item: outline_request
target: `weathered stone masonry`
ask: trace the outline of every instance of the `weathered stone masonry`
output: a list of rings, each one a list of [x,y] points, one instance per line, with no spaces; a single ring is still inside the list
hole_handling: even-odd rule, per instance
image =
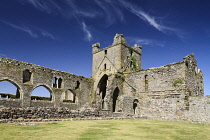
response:
[[[23,117],[19,110],[27,112],[31,110],[25,118],[44,118],[69,117],[100,116],[125,117],[140,117],[156,119],[161,119],[181,121],[197,121],[210,122],[210,116],[209,112],[210,106],[210,99],[204,96],[203,76],[202,71],[198,69],[196,60],[193,53],[187,56],[182,61],[156,68],[142,69],[141,66],[142,47],[138,45],[134,45],[134,47],[130,47],[122,34],[116,34],[112,45],[100,50],[100,43],[93,44],[92,49],[93,58],[92,71],[92,78],[87,78],[69,73],[59,71],[27,63],[0,57],[0,81],[8,81],[14,84],[19,90],[16,95],[16,99],[10,99],[0,98],[0,116],[12,116],[8,118],[18,118]],[[50,101],[40,100],[33,100],[40,97],[31,97],[31,92],[38,86],[44,86],[50,91],[51,95]],[[10,110],[15,116],[10,114],[6,115]],[[40,114],[40,109],[41,111],[43,115]],[[47,113],[43,110],[48,110]],[[7,107],[10,107],[9,111]]]
[[[90,98],[91,88],[91,80],[87,78],[69,73],[55,70],[28,63],[0,57],[0,81],[9,81],[17,87],[18,91],[15,99],[10,99],[0,98],[0,106],[7,107],[24,107],[22,108],[29,107],[67,107],[72,109],[76,109],[89,102]],[[31,94],[34,89],[39,86],[43,86],[47,88],[51,94],[50,101],[40,100],[32,100]],[[75,94],[75,99],[74,103],[63,102],[66,93],[67,95],[69,90]]]

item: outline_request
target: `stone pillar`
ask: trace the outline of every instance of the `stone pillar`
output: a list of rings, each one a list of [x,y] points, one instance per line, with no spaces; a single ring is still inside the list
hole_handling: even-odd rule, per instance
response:
[[[51,93],[53,97],[52,96],[52,101],[54,101],[54,107],[60,107],[60,104],[62,100],[61,99],[62,95],[64,92],[64,90],[62,89],[53,88],[53,89],[52,93]]]
[[[22,106],[23,108],[28,107],[30,107],[31,99],[31,94],[33,90],[33,86],[32,85],[24,84],[23,84],[22,88],[23,87],[21,92],[20,90],[21,93],[19,94],[22,94]]]

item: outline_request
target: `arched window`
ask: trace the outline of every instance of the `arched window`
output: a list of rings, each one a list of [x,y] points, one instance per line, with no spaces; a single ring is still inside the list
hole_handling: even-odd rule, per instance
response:
[[[43,86],[39,86],[35,88],[32,92],[31,96],[31,100],[40,100],[51,101],[52,99],[51,92],[47,87]]]
[[[113,97],[113,112],[117,111],[116,110],[117,105],[117,101],[119,94],[119,88],[118,87],[114,90]]]
[[[77,103],[76,102],[76,93],[72,90],[70,89],[66,91],[64,95],[64,98],[63,102]]]
[[[105,55],[107,55],[107,50],[104,51]]]
[[[75,90],[76,89],[80,88],[80,83],[81,82],[77,81],[76,84]]]
[[[133,102],[133,106],[134,114],[137,114],[137,112],[138,102],[139,102],[136,98]]]
[[[55,76],[53,79],[53,87],[57,88],[57,78]]]
[[[60,77],[58,80],[58,88],[61,88],[62,86],[62,79]]]
[[[0,95],[1,95],[0,97],[3,98],[7,98],[16,99],[20,98],[20,90],[16,85],[9,81],[5,80],[6,81],[1,81],[0,84]]]
[[[24,72],[23,70],[23,83],[25,83],[31,81],[31,72],[29,70],[25,70]]]

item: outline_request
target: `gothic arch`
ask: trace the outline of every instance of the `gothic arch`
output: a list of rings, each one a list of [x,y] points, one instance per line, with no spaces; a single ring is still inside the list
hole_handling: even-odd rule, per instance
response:
[[[102,104],[100,105],[102,105],[102,109],[106,108],[105,107],[104,103],[105,105],[104,100],[106,96],[106,91],[107,87],[108,75],[104,74],[98,83],[97,90],[97,94],[100,95]]]
[[[10,83],[16,87],[17,89],[16,94],[16,98],[22,99],[22,90],[20,85],[18,84],[16,84],[18,83],[11,79],[1,79],[0,82],[6,81]]]
[[[71,89],[67,89],[63,94],[63,101],[65,102],[76,103],[77,99],[76,98],[77,96],[75,91]]]
[[[137,114],[138,110],[137,112],[138,108],[138,103],[139,103],[138,99],[134,99],[133,103],[133,107],[134,115]]]
[[[50,95],[50,101],[53,101],[54,100],[53,91],[50,87],[51,86],[49,86],[45,84],[39,84],[35,86],[34,86],[33,90],[32,90],[30,95],[32,96],[32,92],[37,88],[39,87],[43,87],[47,89],[49,91]]]
[[[112,102],[112,111],[115,112],[116,112],[118,102],[117,102],[119,95],[120,91],[118,87],[116,87],[113,93],[112,100],[113,104]]]

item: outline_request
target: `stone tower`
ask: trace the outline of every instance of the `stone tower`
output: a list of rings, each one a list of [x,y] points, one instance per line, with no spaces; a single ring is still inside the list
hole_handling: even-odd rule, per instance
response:
[[[142,47],[136,44],[135,43],[134,47],[130,47],[127,43],[123,35],[121,34],[116,34],[112,45],[102,49],[100,49],[100,43],[93,44],[92,49],[93,60],[92,67],[92,74],[93,78],[96,78],[102,72],[106,71],[106,74],[114,74],[118,72],[123,72],[136,70],[140,70],[141,68],[141,59]]]
[[[135,47],[130,47],[127,43],[123,35],[121,34],[116,34],[112,45],[102,49],[100,49],[100,45],[99,43],[93,44],[92,49],[92,57],[93,55],[92,64],[92,76],[94,80],[94,85],[93,89],[95,97],[95,101],[101,101],[102,107],[102,109],[110,109],[106,103],[106,99],[108,103],[109,99],[110,100],[109,96],[113,96],[113,91],[123,92],[120,86],[121,85],[117,85],[115,79],[116,79],[116,75],[123,74],[121,73],[126,72],[140,70],[141,68],[141,57],[142,47],[138,45],[133,46]],[[113,85],[116,84],[115,86]]]

